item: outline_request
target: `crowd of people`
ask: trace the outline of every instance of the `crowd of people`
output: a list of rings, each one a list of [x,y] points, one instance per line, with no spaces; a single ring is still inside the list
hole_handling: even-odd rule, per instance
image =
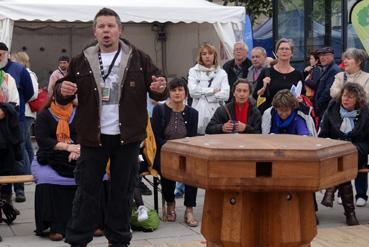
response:
[[[71,60],[65,54],[58,59],[58,68],[51,74],[48,89],[49,100],[37,114],[31,110],[29,103],[38,98],[38,87],[37,77],[30,69],[29,58],[25,52],[13,53],[10,59],[9,49],[4,43],[0,43],[0,161],[0,175],[33,174],[36,182],[35,203],[36,235],[44,235],[46,231],[50,239],[55,241],[63,239],[73,247],[86,246],[99,229],[109,241],[109,246],[116,247],[128,246],[132,237],[130,222],[134,193],[137,182],[139,154],[146,137],[150,117],[156,150],[152,155],[152,166],[160,173],[160,150],[167,140],[209,134],[289,134],[329,138],[350,141],[357,147],[359,155],[358,168],[367,167],[369,148],[369,113],[367,100],[369,95],[369,74],[363,71],[368,57],[364,50],[349,47],[342,55],[342,67],[336,65],[334,50],[329,46],[310,52],[309,65],[301,72],[291,65],[294,49],[293,40],[282,38],[275,45],[275,59],[268,59],[265,48],[255,46],[251,51],[251,61],[248,57],[248,47],[242,41],[234,44],[234,58],[220,66],[216,47],[209,43],[202,44],[198,50],[196,64],[188,71],[188,78],[175,78],[169,82],[147,55],[126,40],[121,39],[123,29],[119,16],[111,9],[103,8],[96,14],[93,24],[93,31],[96,41],[85,48],[82,53]],[[356,195],[354,200],[353,189],[350,180],[326,191],[321,204],[332,208],[336,189],[340,196],[338,200],[343,204],[347,226],[360,224],[355,214],[355,206],[365,206],[368,199],[367,193],[368,183],[367,173],[359,173],[355,180]],[[166,204],[165,221],[176,222],[175,181],[161,177],[162,192]],[[193,213],[196,202],[197,188],[184,184],[185,223],[192,228],[200,224]],[[15,202],[26,201],[23,184],[14,184]],[[1,186],[1,198],[12,203],[12,185]],[[38,154],[34,155],[30,138],[30,132],[33,122],[38,146]],[[104,177],[108,170],[108,183],[103,209],[101,204]],[[147,219],[147,212],[139,195],[135,200],[141,212],[146,213],[141,219]],[[97,220],[104,209],[104,221]]]

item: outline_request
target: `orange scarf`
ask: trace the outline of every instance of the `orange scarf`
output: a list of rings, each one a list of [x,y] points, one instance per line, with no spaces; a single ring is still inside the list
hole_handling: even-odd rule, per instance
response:
[[[70,103],[66,105],[65,109],[62,108],[53,102],[52,102],[50,107],[51,111],[51,112],[55,117],[59,119],[56,132],[57,139],[59,142],[68,143],[68,145],[71,141],[70,137],[69,118],[71,117],[73,110],[73,105],[74,104]]]

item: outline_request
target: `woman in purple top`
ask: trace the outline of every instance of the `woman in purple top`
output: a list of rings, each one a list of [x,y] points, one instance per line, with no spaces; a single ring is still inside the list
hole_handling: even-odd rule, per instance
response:
[[[266,110],[263,115],[262,122],[262,134],[289,134],[311,136],[316,132],[313,130],[309,130],[307,122],[311,122],[310,116],[303,112],[299,107],[299,102],[292,94],[289,90],[285,89],[278,92],[274,97],[272,103],[272,107]]]
[[[76,189],[76,185],[73,175],[73,171],[80,154],[80,145],[76,144],[75,117],[76,109],[72,103],[64,106],[58,104],[53,96],[42,111],[38,114],[35,125],[35,130],[36,138],[39,149],[35,158],[32,163],[32,173],[35,178],[36,183],[35,198],[35,210],[36,234],[41,236],[46,234],[45,231],[50,228],[49,237],[52,241],[61,241],[65,232],[66,225],[71,215],[72,205],[73,200]]]

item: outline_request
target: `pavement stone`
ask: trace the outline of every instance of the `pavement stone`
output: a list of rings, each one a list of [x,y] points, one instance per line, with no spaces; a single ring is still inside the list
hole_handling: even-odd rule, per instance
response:
[[[176,199],[177,209],[176,207],[177,217],[177,222],[161,222],[159,229],[153,232],[134,232],[131,246],[136,247],[205,247],[205,240],[200,232],[201,226],[193,228],[186,226],[183,217],[185,208],[183,205],[183,198]],[[14,203],[15,207],[19,209],[21,213],[12,225],[0,224],[0,234],[3,238],[3,242],[0,242],[0,247],[67,247],[68,245],[62,241],[58,242],[53,242],[46,238],[39,237],[34,234],[35,226],[33,214],[34,196],[35,184],[27,184],[25,187],[27,199],[25,203]],[[317,199],[319,206],[318,216],[320,220],[320,224],[318,230],[345,226],[345,218],[343,214],[343,207],[335,202],[334,208],[327,208],[319,204],[324,194],[317,191]],[[361,224],[369,224],[369,206],[367,205],[364,207],[356,208],[356,213]],[[197,206],[194,211],[197,218],[201,221],[201,217],[204,199],[205,190],[199,189],[197,200]],[[95,238],[88,247],[98,247],[107,246],[107,241],[104,237]],[[153,208],[153,196],[143,196],[144,201],[146,206]],[[161,197],[159,203],[159,214],[161,217]],[[313,242],[312,246],[318,246]]]

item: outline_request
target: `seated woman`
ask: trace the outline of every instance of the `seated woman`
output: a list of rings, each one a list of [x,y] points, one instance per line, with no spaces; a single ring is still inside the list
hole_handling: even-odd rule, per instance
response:
[[[268,108],[264,113],[262,119],[262,134],[291,134],[298,135],[315,136],[315,128],[313,120],[306,110],[303,105],[300,106],[298,101],[292,94],[289,90],[285,89],[278,92],[274,97],[272,101],[272,107]]]
[[[36,231],[36,235],[44,235],[46,230],[50,228],[49,238],[54,241],[59,241],[63,239],[67,222],[71,216],[72,204],[76,188],[76,184],[72,174],[80,154],[80,145],[76,144],[75,119],[76,108],[71,103],[65,106],[59,105],[53,96],[42,111],[38,114],[35,126],[35,133],[37,142],[39,149],[35,158],[32,163],[32,173],[35,178],[36,183],[35,198],[35,209]]]
[[[358,151],[358,169],[362,168],[366,166],[368,162],[369,144],[369,112],[367,104],[366,94],[363,87],[357,83],[347,82],[343,87],[340,93],[335,99],[331,101],[323,117],[320,128],[319,137],[323,137],[348,141],[355,145]],[[338,188],[341,192],[342,203],[345,213],[347,225],[358,225],[359,223],[355,214],[355,208],[353,198],[353,191],[351,181],[338,185]],[[328,207],[333,207],[334,194],[337,188],[337,187],[329,188],[326,191],[321,204]]]
[[[234,84],[232,90],[234,100],[227,104],[219,107],[217,109],[206,128],[206,134],[211,134],[230,133],[234,132],[241,133],[261,133],[261,115],[254,102],[250,98],[252,88],[250,83],[244,79],[238,79]]]
[[[188,95],[188,90],[186,80],[176,78],[168,83],[169,93],[169,98],[166,103],[157,105],[153,108],[152,125],[157,146],[157,151],[155,159],[154,168],[160,171],[160,153],[161,147],[165,144],[167,140],[196,136],[197,134],[198,116],[198,112],[189,106],[185,105],[185,100]],[[175,186],[175,181],[169,180],[162,176],[161,181],[164,198],[167,203],[166,220],[173,222],[176,220],[175,205],[175,198],[174,194]],[[184,218],[186,224],[192,227],[198,226],[198,221],[194,218],[193,209],[196,205],[197,188],[185,184],[185,195],[184,204],[186,207]]]

